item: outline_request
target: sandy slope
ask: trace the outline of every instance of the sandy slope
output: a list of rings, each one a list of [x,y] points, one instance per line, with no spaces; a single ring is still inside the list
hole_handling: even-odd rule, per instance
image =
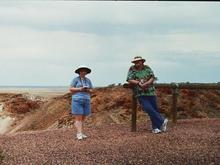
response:
[[[0,136],[0,147],[4,156],[2,164],[20,164],[24,165],[29,164],[98,164],[176,164],[205,164],[218,164],[220,161],[220,119],[193,119],[189,120],[179,120],[176,125],[169,123],[169,128],[167,132],[157,135],[150,133],[148,129],[150,128],[149,123],[138,124],[138,133],[130,132],[130,125],[125,125],[113,124],[87,127],[86,132],[90,137],[83,141],[77,141],[74,136],[75,130],[71,129],[65,129],[30,132],[24,132],[15,134]]]

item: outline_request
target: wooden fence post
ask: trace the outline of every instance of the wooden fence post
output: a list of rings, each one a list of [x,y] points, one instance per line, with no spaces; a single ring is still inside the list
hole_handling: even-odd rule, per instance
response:
[[[177,104],[179,92],[179,89],[204,89],[209,90],[213,89],[220,90],[220,83],[173,83],[169,84],[165,83],[161,83],[159,84],[155,84],[153,85],[157,88],[167,88],[172,89],[172,105],[171,110],[172,118],[172,122],[175,123],[177,122]],[[136,130],[137,109],[137,99],[134,94],[134,92],[133,90],[132,97],[132,111],[131,122],[132,126],[131,127],[131,131],[135,132],[137,129]],[[134,86],[132,84],[126,83],[122,86],[125,88],[133,89]]]
[[[172,108],[171,106],[172,119],[173,123],[176,123],[177,121],[177,103],[178,93],[179,95],[178,90],[178,84],[172,84],[173,88],[172,86]]]
[[[137,118],[137,99],[134,92],[132,94],[132,114],[131,118],[132,122],[131,125],[132,123],[131,130],[132,132],[136,132],[137,130],[136,120]]]
[[[122,86],[125,88],[128,88],[132,90],[132,97],[131,95],[132,99],[131,97],[132,101],[132,105],[131,120],[131,130],[132,132],[136,132],[137,130],[137,126],[136,122],[137,118],[137,99],[135,95],[134,86],[132,84],[126,83]]]

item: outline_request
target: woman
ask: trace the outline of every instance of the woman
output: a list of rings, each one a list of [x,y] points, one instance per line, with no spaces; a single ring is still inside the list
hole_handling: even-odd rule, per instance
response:
[[[156,93],[155,88],[153,85],[155,78],[154,74],[152,70],[149,66],[145,65],[144,66],[145,59],[144,59],[140,56],[136,56],[132,61],[133,65],[129,69],[127,77],[127,81],[132,84],[134,85],[134,91],[139,102],[143,108],[146,113],[150,116],[150,118],[152,125],[152,133],[158,133],[165,132],[168,121],[168,119],[162,117],[159,112],[156,100]]]
[[[91,112],[90,103],[90,94],[92,91],[93,86],[92,85],[91,81],[85,76],[90,73],[91,73],[91,69],[86,66],[79,66],[74,72],[80,75],[76,77],[72,80],[71,84],[70,89],[69,89],[72,94],[72,107],[71,105],[72,110],[73,111],[71,111],[75,118],[75,122],[74,124],[76,128],[77,132],[76,137],[78,140],[82,140],[83,138],[87,138],[87,137],[83,132],[83,125],[86,118]]]

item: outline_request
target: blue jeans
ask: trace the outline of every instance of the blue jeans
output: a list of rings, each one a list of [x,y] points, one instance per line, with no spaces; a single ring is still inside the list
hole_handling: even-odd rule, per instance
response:
[[[143,110],[150,116],[151,124],[152,122],[152,127],[153,129],[157,128],[160,129],[164,121],[164,119],[161,115],[158,110],[156,99],[156,96],[139,96],[138,99],[139,102],[143,108]]]

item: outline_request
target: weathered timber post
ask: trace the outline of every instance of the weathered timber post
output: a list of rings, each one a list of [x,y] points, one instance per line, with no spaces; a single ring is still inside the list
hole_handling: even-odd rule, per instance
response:
[[[136,122],[137,116],[137,99],[133,91],[132,93],[132,112],[131,121],[132,119],[131,126],[131,130],[132,132],[136,132],[137,128]]]
[[[128,88],[132,90],[132,105],[131,120],[131,130],[132,132],[136,132],[137,130],[137,126],[136,122],[137,118],[137,99],[134,92],[134,86],[132,84],[126,83],[122,86],[125,88]]]
[[[176,123],[177,121],[177,99],[179,94],[178,91],[178,84],[174,84],[176,83],[172,84],[172,108],[171,106],[172,119],[173,123]]]
[[[173,83],[169,84],[165,83],[158,83],[160,84],[155,84],[153,85],[157,88],[167,88],[172,89],[172,106],[171,108],[172,122],[176,123],[177,121],[177,104],[179,92],[179,89],[204,89],[209,90],[213,89],[220,90],[220,83]],[[131,126],[131,131],[135,132],[136,130],[137,124],[136,126],[137,112],[137,99],[135,96],[134,91],[133,91],[132,96],[132,107]],[[134,87],[132,84],[126,83],[122,85],[125,88],[133,89]]]

